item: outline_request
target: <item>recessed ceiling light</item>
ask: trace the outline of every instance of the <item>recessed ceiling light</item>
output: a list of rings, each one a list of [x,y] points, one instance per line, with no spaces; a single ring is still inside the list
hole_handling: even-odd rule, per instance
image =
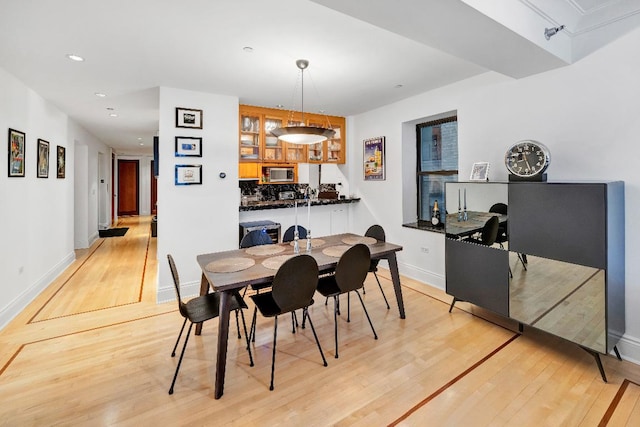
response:
[[[142,142],[139,143],[140,146],[144,146],[144,143]]]
[[[140,137],[136,138],[140,141],[143,139]]]
[[[109,114],[110,117],[118,117],[118,114],[114,113]]]
[[[97,92],[96,91],[95,96],[102,98],[106,97],[107,95],[103,93]]]
[[[244,48],[243,46],[243,51],[248,52],[246,53],[250,53],[253,52],[253,48],[249,46],[245,46]]]
[[[68,59],[78,62],[83,62],[84,60],[84,58],[78,55],[74,54],[68,54],[66,55]]]
[[[277,104],[276,107],[279,108],[284,108],[284,105],[282,104]]]
[[[113,111],[115,109],[112,107],[107,107],[106,109],[109,111]]]
[[[403,87],[403,84],[398,84],[394,86],[394,88],[399,89]]]

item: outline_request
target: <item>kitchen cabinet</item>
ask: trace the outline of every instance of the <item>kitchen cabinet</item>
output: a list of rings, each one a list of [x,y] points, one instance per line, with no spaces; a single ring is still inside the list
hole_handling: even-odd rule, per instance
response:
[[[239,179],[260,179],[260,172],[259,163],[254,162],[248,163],[239,163]]]
[[[304,121],[301,113],[284,110],[244,105],[239,105],[240,120],[239,127],[239,162],[288,163],[329,163],[342,164],[346,163],[345,118],[336,116],[328,116],[320,114],[304,113]],[[332,127],[336,132],[334,138],[310,146],[287,143],[272,136],[271,130],[284,125],[301,124],[312,126]]]

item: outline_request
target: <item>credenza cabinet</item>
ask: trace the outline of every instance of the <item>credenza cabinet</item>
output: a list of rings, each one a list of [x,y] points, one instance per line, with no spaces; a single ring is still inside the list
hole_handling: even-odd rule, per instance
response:
[[[500,219],[506,227],[507,241],[489,246],[468,242],[453,233],[448,233],[445,241],[446,291],[457,300],[463,300],[516,320],[522,325],[532,326],[571,341],[593,352],[606,354],[611,351],[625,332],[625,281],[624,182],[570,182],[446,183],[446,196],[448,212],[454,212],[462,191],[469,211],[489,212],[494,203],[505,203],[508,207],[507,215]],[[448,217],[447,222],[457,221]]]

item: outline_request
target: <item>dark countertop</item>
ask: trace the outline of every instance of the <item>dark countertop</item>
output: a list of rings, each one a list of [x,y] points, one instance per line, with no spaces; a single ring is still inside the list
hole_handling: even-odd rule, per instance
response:
[[[403,227],[435,232],[444,234],[445,232],[444,226],[436,227],[433,226],[430,221],[417,221],[419,222],[408,223],[402,224]]]
[[[250,202],[245,206],[239,206],[239,211],[249,211],[273,209],[286,208],[294,208],[294,200],[275,200],[273,201],[264,201]],[[353,203],[358,202],[361,198],[348,198],[344,199],[315,199],[311,201],[311,206],[332,205]],[[303,207],[307,205],[307,199],[298,199],[298,207]]]

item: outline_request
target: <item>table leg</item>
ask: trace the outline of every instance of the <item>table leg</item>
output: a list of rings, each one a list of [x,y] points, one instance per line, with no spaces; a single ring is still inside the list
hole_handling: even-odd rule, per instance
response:
[[[209,292],[209,285],[208,281],[203,273],[201,277],[200,292],[200,296],[205,295]],[[200,335],[201,333],[202,326],[202,322],[196,324],[195,335]]]
[[[397,260],[395,252],[393,252],[386,257],[388,262],[393,284],[397,302],[400,316],[401,319],[406,319],[405,315],[403,299]]]
[[[230,310],[231,303],[233,296],[233,292],[229,291],[222,291],[220,294],[220,308],[218,328],[217,360],[216,368],[215,391],[215,399],[219,399],[223,395],[226,364],[227,349],[229,328]]]

